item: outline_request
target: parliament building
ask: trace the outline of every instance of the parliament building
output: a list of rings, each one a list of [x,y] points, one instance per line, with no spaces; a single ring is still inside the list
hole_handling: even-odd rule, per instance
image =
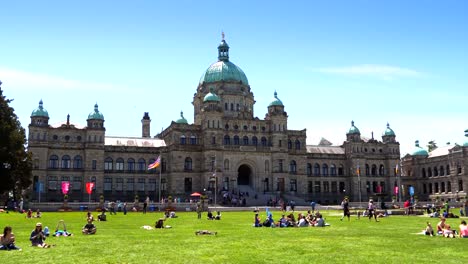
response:
[[[396,169],[400,156],[400,149],[394,132],[389,125],[382,126],[382,139],[361,137],[360,131],[353,121],[346,133],[347,124],[343,124],[343,132],[347,140],[337,146],[324,139],[316,145],[306,145],[306,130],[293,130],[288,125],[288,115],[280,94],[273,90],[271,102],[266,106],[264,119],[254,116],[254,93],[244,72],[230,60],[228,43],[223,38],[218,47],[218,59],[202,75],[193,98],[194,115],[193,122],[189,122],[181,112],[180,117],[157,135],[150,135],[150,113],[144,113],[142,120],[142,137],[106,137],[105,120],[97,104],[87,118],[86,127],[81,127],[69,121],[53,125],[49,124],[49,114],[41,101],[38,108],[32,112],[29,127],[29,150],[32,154],[34,185],[31,192],[32,201],[62,201],[61,184],[64,180],[70,182],[69,201],[89,201],[85,188],[86,182],[95,182],[95,188],[90,198],[95,201],[102,195],[108,200],[132,201],[137,196],[142,199],[147,196],[156,201],[162,197],[172,196],[187,199],[194,192],[218,193],[227,192],[249,192],[251,198],[255,193],[259,199],[259,204],[264,204],[264,198],[272,196],[304,202],[313,200],[323,204],[337,203],[347,195],[354,202],[381,195],[390,201],[395,186],[400,178]],[[148,171],[146,167],[161,155],[161,164],[157,169]],[[455,173],[456,166],[449,169]],[[459,184],[454,182],[452,190]]]

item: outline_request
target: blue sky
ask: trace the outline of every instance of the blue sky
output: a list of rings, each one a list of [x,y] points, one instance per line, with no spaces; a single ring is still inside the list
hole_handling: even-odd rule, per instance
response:
[[[193,122],[193,107],[191,103],[200,77],[210,64],[217,60],[217,48],[223,30],[230,47],[230,59],[246,73],[256,100],[255,115],[262,119],[276,89],[289,115],[289,129],[307,129],[308,144],[316,144],[323,136],[337,145],[342,143],[353,119],[364,137],[370,137],[372,132],[379,139],[388,121],[394,130],[401,145],[402,155],[412,150],[417,138],[425,146],[430,139],[441,145],[450,142],[464,143],[464,131],[467,127],[468,70],[468,1],[248,1],[5,1],[0,4],[0,78],[5,96],[15,99],[12,104],[23,126],[29,125],[31,112],[42,98],[52,124],[64,121],[69,113],[72,122],[84,125],[96,101],[106,120],[107,136],[140,136],[142,112],[149,112],[152,119],[151,134],[155,134],[178,118],[181,109],[189,122]]]

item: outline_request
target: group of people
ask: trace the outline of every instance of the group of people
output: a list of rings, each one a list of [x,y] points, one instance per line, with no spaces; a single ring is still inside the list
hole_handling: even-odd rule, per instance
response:
[[[319,227],[330,226],[325,221],[321,213],[317,210],[315,213],[311,213],[311,210],[307,211],[307,214],[298,213],[297,220],[293,213],[287,214],[289,215],[282,214],[282,217],[278,221],[274,221],[272,213],[267,210],[267,215],[266,219],[262,222],[258,212],[255,212],[254,221],[253,227]]]
[[[434,236],[435,234],[443,236],[447,238],[454,238],[458,236],[458,237],[463,238],[468,238],[468,228],[467,224],[465,220],[462,220],[459,226],[459,230],[458,231],[454,229],[446,222],[446,218],[444,217],[440,217],[440,221],[437,225],[437,233],[434,233],[434,230],[430,222],[427,222],[426,228],[423,231],[424,234],[430,236]]]

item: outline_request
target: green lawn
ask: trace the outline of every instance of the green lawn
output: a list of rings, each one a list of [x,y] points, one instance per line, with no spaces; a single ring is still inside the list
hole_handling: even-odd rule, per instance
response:
[[[85,212],[59,213],[45,212],[39,222],[53,230],[59,219],[65,220],[69,231],[76,234],[72,237],[51,237],[46,241],[57,246],[50,249],[34,248],[30,246],[29,236],[38,219],[25,219],[25,215],[16,213],[0,214],[0,226],[2,230],[5,225],[11,225],[16,236],[17,246],[22,247],[22,251],[0,252],[1,263],[219,263],[385,263],[426,263],[432,261],[447,263],[468,263],[468,239],[450,239],[417,235],[425,226],[425,222],[429,220],[435,228],[438,220],[417,216],[392,216],[376,222],[365,219],[358,220],[354,217],[349,221],[339,221],[339,211],[322,211],[326,220],[332,226],[323,228],[252,228],[253,212],[222,212],[222,221],[208,221],[203,213],[203,219],[198,220],[194,212],[179,212],[178,218],[166,220],[166,224],[171,225],[172,229],[154,230],[141,229],[143,225],[152,225],[163,213],[136,213],[108,215],[108,222],[95,222],[99,231],[93,236],[83,236],[80,231],[86,220]],[[201,229],[206,229],[219,232],[217,236],[195,236],[194,232]],[[461,219],[448,219],[448,223],[455,227],[459,225]],[[278,220],[281,213],[273,210],[274,219]],[[262,220],[266,213],[261,212]]]

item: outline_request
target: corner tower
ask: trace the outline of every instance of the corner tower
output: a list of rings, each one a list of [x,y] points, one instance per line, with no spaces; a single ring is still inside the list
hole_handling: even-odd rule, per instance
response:
[[[142,137],[147,138],[151,137],[150,134],[150,126],[151,120],[148,112],[145,112],[143,117],[141,121],[142,123]]]

